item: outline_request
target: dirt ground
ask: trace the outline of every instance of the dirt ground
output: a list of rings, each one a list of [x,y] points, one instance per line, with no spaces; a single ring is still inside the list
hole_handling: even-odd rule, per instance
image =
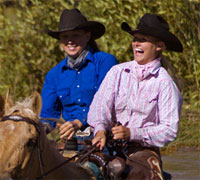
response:
[[[172,176],[172,180],[200,180],[200,151],[184,151],[180,150],[182,151],[178,151],[169,155],[164,155],[162,156],[163,166],[164,171],[165,171],[171,174]]]

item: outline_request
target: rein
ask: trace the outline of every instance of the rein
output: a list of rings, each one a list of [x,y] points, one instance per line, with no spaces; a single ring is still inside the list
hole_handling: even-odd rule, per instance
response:
[[[66,121],[60,120],[62,119],[52,118],[41,118],[40,116],[39,120],[43,120],[46,121],[48,120],[58,123],[62,124]]]
[[[158,175],[158,172],[152,168],[147,166],[147,165],[144,164],[137,161],[133,160],[129,157],[125,151],[125,149],[128,145],[128,141],[127,141],[124,139],[120,139],[116,140],[110,140],[112,141],[108,142],[108,145],[107,143],[108,147],[112,145],[112,153],[113,151],[113,150],[118,152],[121,151],[125,157],[125,158],[131,162],[135,163],[142,166],[147,169],[152,171],[154,174]]]
[[[81,162],[86,157],[93,153],[96,149],[96,143],[66,160],[60,164],[51,169],[46,172],[44,172],[42,164],[41,152],[40,145],[40,129],[39,124],[27,117],[24,117],[16,115],[11,115],[9,116],[3,116],[0,122],[6,121],[9,120],[16,122],[26,122],[33,125],[35,127],[38,134],[38,137],[36,142],[36,146],[34,146],[34,148],[37,147],[40,169],[42,175],[34,179],[35,180],[43,179],[44,178],[51,173],[64,165],[69,162],[82,155],[83,155],[81,158],[76,161],[77,164]],[[121,140],[113,140],[112,137],[113,137],[112,133],[109,133],[109,137],[108,138],[109,140],[107,144],[109,148],[110,148],[113,150],[121,151],[128,160],[132,162],[136,163],[142,166],[147,169],[152,171],[153,173],[158,174],[158,172],[153,169],[154,168],[149,167],[144,164],[133,160],[126,154],[125,149],[127,146],[127,141],[123,139]],[[59,119],[51,118],[52,119],[46,118],[40,118],[40,120],[52,120],[61,123],[63,123],[63,121]],[[33,158],[33,153],[31,153],[31,161]]]
[[[80,163],[82,159],[83,159],[96,150],[96,143],[94,144],[90,147],[80,152],[68,159],[63,162],[55,167],[51,169],[45,173],[33,180],[38,180],[44,178],[49,174],[56,170],[57,169],[61,167],[67,163],[73,160],[77,157],[78,157],[83,154],[85,154],[80,158],[81,159],[77,161],[76,164]]]
[[[158,172],[152,168],[147,166],[144,164],[137,161],[133,160],[129,157],[125,151],[125,149],[128,145],[128,140],[124,139],[119,139],[115,140],[113,139],[113,135],[111,131],[106,132],[108,133],[108,139],[107,144],[108,150],[109,148],[112,154],[114,151],[119,152],[121,151],[125,157],[125,158],[131,162],[138,164],[149,170],[151,170],[154,174],[158,175]],[[116,126],[114,125],[118,126],[121,125],[118,121],[117,123],[113,125]]]
[[[44,173],[42,165],[41,153],[40,146],[40,129],[38,124],[34,121],[29,118],[16,115],[12,115],[8,116],[3,116],[0,122],[6,121],[9,120],[16,122],[20,122],[20,121],[29,123],[30,124],[34,125],[38,133],[37,143],[35,147],[37,146],[38,151],[38,155],[39,159],[41,173],[42,175],[34,179],[34,180],[38,180],[44,178],[51,173],[57,169],[61,167],[67,163],[71,161],[77,157],[81,156],[79,155],[84,155],[77,161],[77,165],[79,163],[86,157],[92,153],[96,150],[96,145],[98,142],[94,144],[86,149],[78,153],[72,157],[66,160],[60,164]],[[31,154],[31,161],[33,158],[33,156]],[[32,154],[34,153],[30,153]],[[27,179],[29,179],[28,177]]]

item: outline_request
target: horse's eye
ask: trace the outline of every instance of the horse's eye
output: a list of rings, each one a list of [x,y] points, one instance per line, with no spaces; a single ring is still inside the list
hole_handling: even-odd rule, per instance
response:
[[[32,147],[35,146],[36,142],[36,140],[34,139],[30,139],[27,144],[28,147]]]
[[[20,110],[16,110],[12,113],[18,113],[19,111]]]

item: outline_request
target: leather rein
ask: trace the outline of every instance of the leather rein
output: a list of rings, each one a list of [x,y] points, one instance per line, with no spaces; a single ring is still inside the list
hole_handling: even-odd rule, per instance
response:
[[[106,132],[108,133],[107,139],[108,137],[107,145],[108,149],[110,149],[113,154],[114,151],[117,152],[121,151],[125,158],[130,161],[130,162],[135,163],[151,171],[155,174],[157,175],[158,173],[157,171],[150,167],[149,167],[142,163],[134,160],[130,158],[126,152],[126,150],[125,150],[128,146],[128,140],[126,139],[121,139],[115,140],[113,139],[113,135],[111,131]],[[117,122],[117,123],[112,126],[116,126],[114,125],[118,126],[122,124],[118,122]]]

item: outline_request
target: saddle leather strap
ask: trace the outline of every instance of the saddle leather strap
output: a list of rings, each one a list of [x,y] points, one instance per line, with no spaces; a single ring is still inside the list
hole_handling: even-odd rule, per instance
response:
[[[158,157],[161,161],[161,158],[160,151],[158,147],[148,146],[144,146],[142,145],[138,142],[130,142],[130,140],[127,144],[127,147],[126,147],[129,157],[132,153],[133,154],[138,151],[145,150],[149,150],[153,152],[155,152],[153,153],[157,155],[155,156],[159,156]]]

